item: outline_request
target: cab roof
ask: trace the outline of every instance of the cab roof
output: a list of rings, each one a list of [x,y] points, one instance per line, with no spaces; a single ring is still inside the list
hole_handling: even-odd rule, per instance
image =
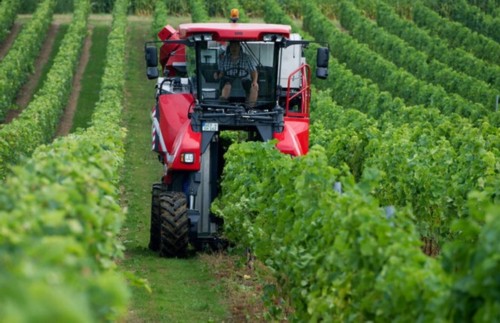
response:
[[[240,23],[188,23],[179,25],[179,34],[181,39],[187,38],[195,34],[212,34],[212,39],[217,41],[232,40],[236,40],[261,41],[264,34],[273,34],[280,35],[286,38],[290,38],[291,27],[287,25],[275,24]]]

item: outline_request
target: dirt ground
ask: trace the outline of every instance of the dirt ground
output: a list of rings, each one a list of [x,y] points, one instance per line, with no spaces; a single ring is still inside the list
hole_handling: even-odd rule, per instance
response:
[[[72,91],[67,105],[61,118],[58,129],[56,133],[56,137],[67,135],[71,129],[74,115],[76,111],[79,96],[81,89],[81,81],[85,70],[88,63],[90,54],[90,50],[92,43],[91,39],[93,27],[89,25],[89,31],[84,43],[77,70],[74,76],[72,86]]]
[[[52,24],[49,29],[47,36],[41,48],[40,53],[35,62],[34,73],[30,76],[29,76],[28,80],[19,91],[15,104],[18,106],[18,110],[10,110],[6,116],[5,123],[9,123],[21,113],[23,109],[27,106],[33,96],[35,89],[38,84],[42,74],[42,67],[48,62],[57,33],[59,28],[59,24]]]
[[[8,111],[4,123],[8,123],[22,113],[33,97],[36,88],[41,76],[42,68],[48,61],[60,24],[66,24],[71,22],[71,15],[65,14],[59,15],[55,14],[52,25],[51,25],[46,38],[42,46],[39,57],[36,60],[34,73],[29,78],[26,84],[20,90],[15,103],[19,109]],[[56,136],[63,136],[69,133],[72,126],[73,117],[76,111],[77,104],[81,87],[81,80],[89,59],[91,43],[91,37],[93,26],[89,24],[89,33],[83,46],[79,64],[72,85],[72,92],[62,117],[57,131]],[[22,28],[23,23],[30,19],[32,15],[19,15],[18,19],[13,26],[8,36],[0,45],[0,60],[6,55]],[[109,23],[112,19],[112,15],[91,15],[90,20],[97,24],[104,23]],[[142,21],[145,17],[128,17],[132,21]]]
[[[20,31],[22,26],[20,23],[15,23],[12,28],[11,31],[7,37],[0,45],[0,61],[4,58]]]
[[[50,57],[53,45],[59,29],[59,23],[55,23],[50,26],[46,39],[42,45],[40,53],[35,62],[35,67],[34,72],[29,78],[26,84],[20,90],[16,99],[17,110],[10,110],[7,114],[4,123],[9,123],[19,115],[27,106],[33,97],[36,88],[40,80],[42,72],[42,68],[48,61]],[[93,27],[90,25],[88,35],[83,46],[79,64],[73,80],[72,88],[72,92],[60,122],[56,135],[63,136],[68,134],[72,126],[72,122],[76,109],[79,95],[81,88],[81,80],[87,64],[89,60],[89,55],[91,44],[91,36]],[[21,24],[16,22],[13,27],[10,34],[0,46],[0,58],[4,58],[21,29]]]

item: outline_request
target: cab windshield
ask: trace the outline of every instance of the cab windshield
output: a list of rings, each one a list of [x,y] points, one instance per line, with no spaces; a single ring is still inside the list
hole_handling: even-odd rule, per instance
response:
[[[277,72],[275,67],[277,59],[275,43],[242,41],[238,42],[229,42],[207,41],[196,43],[197,81],[196,87],[202,91],[197,91],[198,101],[207,104],[222,104],[242,103],[261,108],[267,107],[272,108],[276,98],[276,78]]]

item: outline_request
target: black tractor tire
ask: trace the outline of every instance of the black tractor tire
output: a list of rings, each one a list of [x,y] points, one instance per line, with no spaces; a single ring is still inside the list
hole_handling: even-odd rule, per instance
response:
[[[172,258],[177,257],[182,258],[187,256],[189,237],[189,220],[187,210],[188,210],[186,197],[184,193],[176,192],[161,192],[159,197],[160,203],[161,230],[160,249],[160,256]]]
[[[157,252],[160,250],[161,228],[160,205],[160,193],[162,190],[162,183],[155,183],[152,187],[151,213],[150,230],[150,240],[148,246],[150,250]]]

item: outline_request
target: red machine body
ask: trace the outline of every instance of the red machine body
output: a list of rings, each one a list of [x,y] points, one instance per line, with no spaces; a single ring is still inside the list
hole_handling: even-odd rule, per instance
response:
[[[191,94],[183,93],[172,95],[165,95],[159,96],[159,101],[157,106],[153,110],[153,145],[152,150],[158,152],[169,169],[174,169],[192,171],[199,170],[200,166],[201,133],[193,131],[190,125],[190,121],[186,112],[194,102],[194,98]],[[187,153],[192,153],[195,157],[193,162],[188,164],[181,161],[181,156]]]
[[[157,34],[163,43],[158,54],[156,44],[145,48],[148,79],[157,78],[156,91],[156,103],[152,111],[152,150],[158,153],[159,159],[164,166],[164,172],[160,183],[153,184],[150,249],[159,250],[161,255],[178,257],[186,254],[188,241],[199,250],[203,245],[218,246],[222,220],[211,214],[210,205],[220,191],[220,181],[224,164],[224,154],[229,144],[223,132],[228,131],[246,132],[248,140],[260,141],[277,140],[276,146],[281,152],[295,156],[307,154],[309,147],[309,107],[311,95],[311,70],[303,55],[303,46],[309,42],[301,40],[299,35],[291,33],[290,26],[270,24],[245,24],[235,23],[198,23],[180,24],[178,31],[167,25]],[[227,61],[232,58],[228,43],[239,43],[239,56],[247,62],[234,68],[238,72],[231,76],[227,71],[227,79],[219,79]],[[317,66],[323,69],[321,79],[327,76],[327,62]],[[158,56],[163,76],[158,78]],[[246,86],[250,76],[254,93]],[[323,60],[329,56],[326,50],[323,54]],[[223,91],[227,84],[231,85],[228,90]]]
[[[199,170],[200,166],[201,144],[201,133],[193,131],[192,127],[187,126],[192,122],[188,116],[194,105],[196,100],[195,94],[182,92],[176,93],[171,85],[164,95],[158,95],[158,103],[153,109],[153,115],[157,120],[157,125],[153,127],[153,150],[159,153],[169,170],[184,170],[188,171]],[[309,136],[310,68],[304,61],[291,73],[287,77],[286,96],[282,101],[285,106],[284,123],[281,131],[273,133],[271,137],[278,140],[277,147],[281,152],[297,156],[308,153]],[[162,40],[178,41],[182,39],[210,34],[212,41],[216,41],[222,44],[232,40],[261,42],[267,34],[286,39],[290,37],[290,27],[285,25],[263,24],[215,23],[191,23],[189,24],[181,24],[178,31],[167,25],[158,33],[158,37]],[[186,44],[166,42],[160,49],[160,63],[164,74],[168,77],[174,77],[186,73]],[[194,163],[187,163],[181,162],[181,156],[186,153],[194,153]],[[290,104],[295,98],[300,98],[299,110],[292,110]],[[300,88],[293,89],[291,82],[298,74],[300,78]],[[165,147],[161,146],[161,141],[165,142]]]
[[[214,41],[225,41],[229,40],[250,41],[255,41],[262,40],[265,35],[273,34],[288,38],[290,37],[291,27],[286,25],[270,24],[240,23],[189,23],[179,25],[179,33],[181,38],[187,38],[194,35],[205,34],[211,34]]]
[[[185,72],[185,68],[186,64],[185,56],[186,54],[184,45],[177,43],[164,43],[160,49],[160,64],[164,75],[175,76],[180,72]],[[179,33],[174,28],[168,25],[158,32],[158,38],[164,41],[168,40],[173,41],[180,40]]]

